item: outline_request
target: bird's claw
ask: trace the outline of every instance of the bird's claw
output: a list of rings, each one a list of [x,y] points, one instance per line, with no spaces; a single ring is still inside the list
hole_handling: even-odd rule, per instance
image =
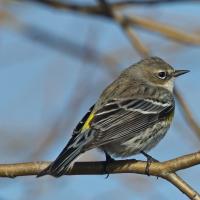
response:
[[[106,159],[103,171],[104,174],[107,174],[105,178],[106,180],[108,178],[110,174],[109,173],[107,169],[107,165],[115,161],[110,155],[105,152],[106,158]]]
[[[149,176],[150,176],[150,166],[152,162],[159,162],[159,161],[155,159],[151,156],[143,151],[141,152],[147,159],[147,164],[145,169],[145,173]]]

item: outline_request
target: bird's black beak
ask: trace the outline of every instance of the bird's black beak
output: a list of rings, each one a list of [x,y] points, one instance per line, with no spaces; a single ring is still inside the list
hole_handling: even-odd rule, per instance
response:
[[[187,70],[175,70],[173,74],[173,77],[178,77],[179,76],[187,73],[191,71]]]

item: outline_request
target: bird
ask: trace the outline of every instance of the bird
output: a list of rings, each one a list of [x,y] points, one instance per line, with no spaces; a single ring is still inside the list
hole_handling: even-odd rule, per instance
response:
[[[75,162],[80,155],[92,149],[97,148],[104,152],[106,156],[106,161],[111,161],[115,158],[123,158],[132,156],[141,153],[145,155],[161,141],[166,134],[171,124],[174,115],[175,107],[175,102],[173,92],[175,79],[179,76],[188,73],[190,70],[177,70],[162,59],[158,57],[148,57],[134,64],[122,71],[120,75],[109,85],[104,90],[94,105],[89,110],[75,128],[70,140],[62,151],[55,160],[46,168],[40,172],[37,176],[50,175],[55,177],[59,177],[71,170]]]

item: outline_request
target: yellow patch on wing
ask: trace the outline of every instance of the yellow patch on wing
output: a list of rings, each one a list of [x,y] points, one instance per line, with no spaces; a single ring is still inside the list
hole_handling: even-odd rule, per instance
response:
[[[174,115],[174,111],[170,112],[166,117],[166,121],[169,123],[171,123],[173,119]]]
[[[91,113],[85,122],[81,130],[81,132],[82,132],[90,128],[91,127],[90,124],[94,117],[94,113]]]

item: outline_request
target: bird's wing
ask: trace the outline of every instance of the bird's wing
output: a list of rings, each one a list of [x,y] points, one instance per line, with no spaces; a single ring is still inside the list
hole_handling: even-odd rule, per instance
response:
[[[93,118],[90,123],[91,129],[95,130],[96,134],[93,139],[91,147],[96,146],[100,146],[111,142],[115,142],[119,140],[125,140],[139,134],[159,121],[165,120],[169,120],[173,117],[174,107],[174,100],[165,103],[158,101],[147,99],[128,99],[116,100],[118,99],[110,101],[106,104],[94,114]]]

